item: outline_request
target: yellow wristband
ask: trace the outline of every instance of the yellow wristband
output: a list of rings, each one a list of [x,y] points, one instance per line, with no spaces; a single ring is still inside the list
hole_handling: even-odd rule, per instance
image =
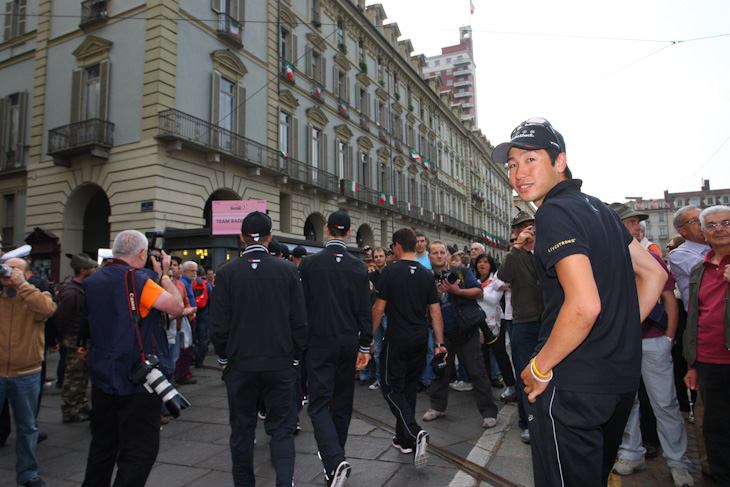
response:
[[[537,378],[542,379],[550,379],[552,376],[552,368],[547,375],[544,375],[539,372],[536,366],[535,362],[535,358],[533,358],[531,362],[531,366],[533,371],[537,377]]]
[[[167,278],[169,279],[170,277],[167,275],[162,275],[161,278],[161,280]]]

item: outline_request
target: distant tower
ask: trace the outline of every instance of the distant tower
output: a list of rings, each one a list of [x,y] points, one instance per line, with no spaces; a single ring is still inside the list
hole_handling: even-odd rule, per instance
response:
[[[426,58],[426,65],[424,69],[424,78],[429,78],[435,76],[440,76],[442,83],[442,91],[452,91],[456,103],[460,103],[464,110],[462,120],[473,119],[474,129],[478,127],[475,65],[473,54],[472,31],[471,26],[463,26],[459,28],[460,44],[442,48],[442,54]]]

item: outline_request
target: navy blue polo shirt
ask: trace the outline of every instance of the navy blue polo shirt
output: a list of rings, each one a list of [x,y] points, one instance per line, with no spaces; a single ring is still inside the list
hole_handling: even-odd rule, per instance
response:
[[[554,267],[561,260],[573,254],[585,254],[590,260],[601,301],[601,313],[585,341],[553,369],[555,388],[577,392],[608,393],[620,394],[637,390],[639,381],[641,361],[641,328],[638,299],[632,263],[628,247],[634,240],[615,212],[598,199],[580,192],[582,181],[573,179],[561,182],[550,190],[535,216],[536,241],[534,255],[539,281],[544,294],[545,306],[537,351],[542,348],[550,335],[565,297]]]

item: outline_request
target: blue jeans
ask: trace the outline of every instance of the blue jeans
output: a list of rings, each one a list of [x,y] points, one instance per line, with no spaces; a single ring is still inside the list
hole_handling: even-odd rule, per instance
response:
[[[433,330],[429,328],[429,333],[427,355],[425,365],[422,372],[421,376],[419,380],[425,387],[430,387],[431,381],[434,377],[434,373],[430,364],[434,356],[434,337]]]
[[[16,484],[22,484],[38,476],[38,465],[35,455],[38,438],[38,429],[36,423],[36,417],[41,384],[41,372],[30,375],[12,378],[0,378],[0,404],[4,403],[5,399],[9,399],[16,427]]]
[[[541,326],[541,322],[529,322],[525,323],[514,323],[508,329],[510,333],[512,358],[515,371],[516,388],[518,404],[519,422],[520,429],[528,429],[527,415],[524,403],[527,399],[524,393],[524,384],[520,376],[522,372],[528,364],[535,350],[537,344]]]
[[[387,317],[383,316],[380,327],[378,329],[374,337],[373,344],[373,359],[375,363],[376,371],[376,379],[379,383],[381,381],[380,368],[380,354],[382,350],[385,333],[387,329]],[[360,380],[369,380],[371,372],[369,365],[360,371]]]
[[[207,350],[207,344],[209,336],[208,325],[209,310],[206,307],[204,310],[199,312],[196,316],[197,327],[196,328],[196,335],[198,342],[195,358],[195,366],[200,367],[203,365]]]

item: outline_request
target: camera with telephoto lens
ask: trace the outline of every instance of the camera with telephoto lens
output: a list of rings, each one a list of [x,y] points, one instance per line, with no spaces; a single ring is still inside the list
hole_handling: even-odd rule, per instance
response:
[[[438,271],[434,271],[434,277],[437,284],[446,281],[451,284],[455,283],[459,280],[457,275],[448,270],[442,270]]]
[[[5,264],[0,264],[0,278],[9,278],[12,272],[13,268]]]
[[[179,417],[179,411],[190,406],[192,404],[173,387],[158,368],[159,362],[158,357],[152,354],[148,354],[145,361],[133,370],[129,375],[129,380],[135,385],[143,385],[148,392],[157,394],[162,400],[173,418]]]

